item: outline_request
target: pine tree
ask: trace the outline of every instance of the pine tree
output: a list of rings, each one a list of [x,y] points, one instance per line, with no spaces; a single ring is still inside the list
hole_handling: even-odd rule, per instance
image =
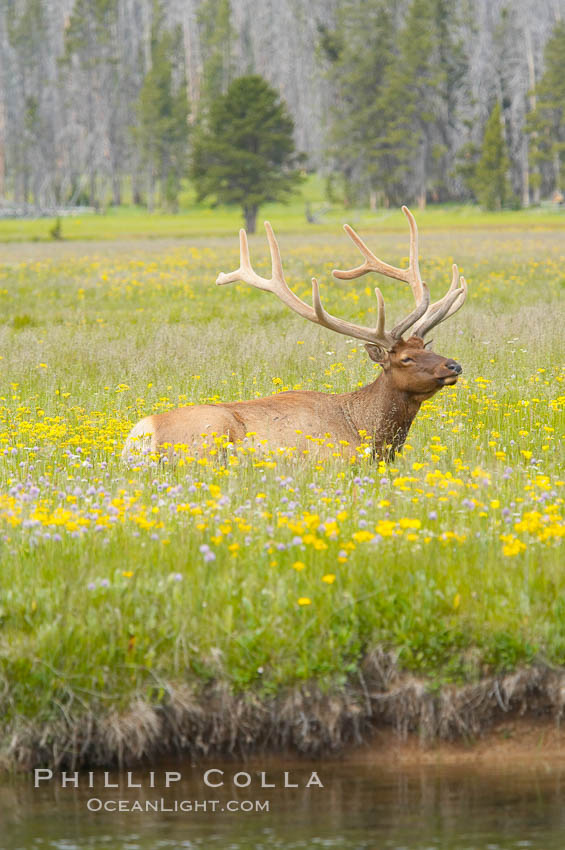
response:
[[[508,179],[508,172],[510,163],[503,131],[501,116],[501,107],[498,102],[493,109],[486,124],[480,156],[471,180],[471,185],[476,196],[482,207],[488,210],[501,209],[511,198],[511,191]]]
[[[246,228],[251,233],[255,232],[256,218],[259,206],[269,201],[285,201],[301,178],[297,165],[301,158],[296,155],[293,137],[293,121],[278,94],[263,78],[255,74],[235,79],[225,95],[218,98],[211,105],[209,120],[199,131],[194,145],[191,173],[200,200],[213,195],[220,203],[241,205],[244,215]]]
[[[565,23],[561,22],[557,24],[546,45],[544,57],[545,71],[535,90],[537,104],[528,121],[527,129],[530,134],[530,164],[541,168],[545,172],[548,186],[553,190],[558,191],[562,190],[565,173]]]
[[[234,74],[234,64],[232,52],[232,43],[235,36],[231,20],[231,0],[204,0],[198,10],[197,17],[203,62],[200,89],[200,97],[198,107],[200,113],[206,114],[212,102],[221,95],[225,94]]]
[[[144,162],[148,169],[149,183],[148,205],[152,208],[155,181],[160,181],[161,199],[170,210],[177,211],[181,177],[185,173],[188,138],[188,104],[185,77],[181,74],[176,86],[174,78],[174,58],[179,49],[180,31],[170,32],[164,29],[164,21],[160,6],[155,3],[151,40],[151,67],[144,79],[138,101],[138,125],[134,135],[139,144]]]
[[[389,116],[389,130],[381,141],[381,147],[386,160],[390,195],[397,202],[407,195],[425,196],[426,131],[434,116],[431,101],[431,89],[435,88],[439,71],[434,64],[434,42],[432,4],[431,0],[412,0],[404,25],[399,35],[399,54],[397,60],[389,68],[382,99],[382,110]]]
[[[379,192],[387,203],[405,202],[416,197],[423,204],[429,191],[438,196],[444,191],[445,176],[449,170],[447,159],[453,140],[457,99],[465,68],[464,52],[453,36],[455,0],[412,0],[401,28],[397,27],[396,5],[387,0],[347,0],[335,32],[322,31],[321,46],[330,64],[329,76],[339,94],[332,115],[333,159],[356,197],[368,190],[374,199]]]
[[[368,3],[363,0],[349,0],[340,6],[338,23],[335,30],[320,29],[322,51],[329,65],[328,76],[336,92],[335,102],[330,115],[330,145],[328,151],[334,170],[341,174],[344,185],[345,200],[349,203],[369,197],[373,204],[384,188],[381,174],[383,164],[379,149],[379,140],[387,131],[386,116],[382,110],[381,95],[388,66],[395,60],[393,52],[394,24],[385,0]]]
[[[389,187],[389,193],[396,202],[415,197],[421,206],[425,205],[428,192],[439,198],[443,189],[448,168],[447,157],[453,132],[456,94],[464,73],[465,61],[461,45],[456,42],[452,35],[455,5],[452,0],[412,0],[398,38],[398,58],[388,66],[381,101],[381,110],[388,118],[388,131],[381,140],[384,169]]]

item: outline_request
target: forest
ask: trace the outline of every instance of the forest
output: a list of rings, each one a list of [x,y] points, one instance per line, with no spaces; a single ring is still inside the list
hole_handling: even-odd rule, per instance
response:
[[[329,202],[375,206],[418,202],[475,201],[490,209],[527,206],[549,199],[560,202],[565,150],[565,0],[326,0],[260,0],[0,0],[0,205],[6,209],[44,209],[81,204],[95,208],[131,203],[177,211],[180,185],[190,173],[191,155],[218,98],[242,75],[260,75],[277,91],[293,119],[295,151],[302,153],[302,170],[324,175]]]

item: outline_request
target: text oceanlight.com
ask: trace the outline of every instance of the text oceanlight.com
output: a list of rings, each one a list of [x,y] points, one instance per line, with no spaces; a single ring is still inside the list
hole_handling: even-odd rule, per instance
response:
[[[269,800],[231,800],[227,801],[211,800],[166,800],[162,798],[150,800],[134,801],[125,799],[113,800],[104,800],[97,798],[90,798],[87,802],[87,807],[90,812],[112,812],[127,813],[131,812],[188,813],[196,813],[201,812],[210,813],[233,812],[269,812]]]

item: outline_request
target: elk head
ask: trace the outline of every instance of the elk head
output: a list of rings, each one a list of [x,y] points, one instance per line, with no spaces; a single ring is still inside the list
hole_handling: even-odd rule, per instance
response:
[[[370,358],[382,366],[385,379],[391,390],[396,390],[413,397],[418,403],[430,397],[444,386],[455,384],[463,368],[455,361],[432,352],[424,340],[430,330],[459,310],[465,301],[467,290],[465,279],[459,276],[457,265],[453,264],[451,285],[443,298],[431,304],[428,287],[421,279],[418,260],[418,231],[414,217],[407,207],[402,206],[410,227],[410,252],[408,269],[403,269],[392,266],[376,257],[350,225],[344,225],[345,231],[360,250],[365,259],[360,266],[347,270],[333,270],[334,277],[344,280],[354,279],[372,271],[410,284],[415,302],[414,309],[389,331],[385,331],[385,308],[383,296],[379,288],[374,289],[377,300],[377,322],[375,328],[359,326],[329,314],[322,306],[317,279],[312,277],[312,294],[313,306],[306,304],[291,291],[284,278],[279,248],[269,221],[265,223],[272,261],[272,279],[262,278],[252,269],[245,230],[240,230],[240,268],[228,274],[220,273],[216,282],[221,285],[240,280],[260,289],[274,293],[284,304],[304,318],[338,333],[364,341]],[[406,341],[402,337],[410,329],[412,334]]]
[[[435,353],[428,348],[420,336],[412,336],[406,340],[400,339],[389,351],[367,342],[365,347],[371,359],[380,365],[392,387],[401,392],[412,396],[420,402],[432,396],[443,387],[454,385],[462,371],[461,365],[454,360]]]

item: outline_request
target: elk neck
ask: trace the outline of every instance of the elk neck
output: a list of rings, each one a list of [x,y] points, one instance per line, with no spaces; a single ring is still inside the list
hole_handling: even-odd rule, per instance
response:
[[[383,371],[373,382],[357,390],[341,396],[341,404],[345,416],[357,431],[365,430],[368,435],[372,435],[376,452],[380,455],[380,448],[385,445],[391,445],[394,451],[402,447],[412,423],[419,410],[424,398],[396,388],[389,373]]]

